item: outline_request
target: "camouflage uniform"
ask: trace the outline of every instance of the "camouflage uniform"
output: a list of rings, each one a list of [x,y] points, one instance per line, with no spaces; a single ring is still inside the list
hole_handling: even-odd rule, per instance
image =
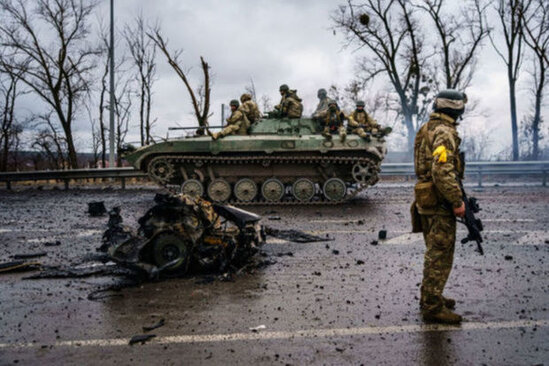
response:
[[[327,114],[330,102],[335,102],[328,97],[327,98],[327,93],[325,89],[319,89],[317,93],[318,98],[319,102],[315,110],[312,115],[312,118],[316,120],[324,120]]]
[[[327,112],[325,119],[325,125],[322,135],[327,138],[331,140],[331,135],[337,133],[338,133],[342,142],[345,141],[347,132],[344,123],[346,117],[343,112],[336,108],[334,109],[330,108]]]
[[[456,130],[456,120],[445,113],[431,113],[429,121],[421,127],[416,136],[414,156],[415,168],[418,181],[415,187],[415,199],[412,209],[413,219],[416,212],[416,226],[413,231],[422,231],[426,246],[420,304],[423,314],[439,314],[446,311],[450,300],[443,297],[443,291],[452,267],[456,233],[456,219],[453,213],[453,208],[459,208],[462,204],[462,194],[457,179],[463,176],[463,165],[459,157],[459,146],[461,141]]]
[[[246,93],[241,96],[240,100],[242,104],[240,105],[239,110],[246,115],[247,118],[250,123],[254,123],[260,120],[261,114],[257,105],[252,99],[251,95]]]
[[[303,110],[302,99],[297,96],[297,90],[288,90],[282,97],[280,103],[274,108],[280,111],[282,117],[293,118],[301,118]]]
[[[352,133],[356,134],[363,138],[367,138],[369,133],[377,134],[381,128],[379,124],[365,111],[356,109],[349,117],[349,121],[348,125],[350,128]]]

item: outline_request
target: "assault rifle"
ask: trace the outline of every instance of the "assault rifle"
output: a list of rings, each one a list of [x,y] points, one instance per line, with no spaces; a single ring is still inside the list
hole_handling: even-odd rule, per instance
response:
[[[475,217],[475,213],[479,213],[480,208],[476,198],[474,197],[468,197],[465,191],[463,184],[458,177],[458,181],[462,194],[463,201],[465,205],[465,216],[457,221],[467,226],[468,232],[468,236],[461,240],[461,243],[464,244],[470,241],[476,241],[477,245],[477,250],[481,255],[485,255],[481,244],[483,241],[481,234],[483,227],[481,220]],[[465,165],[464,153],[461,153],[460,156],[462,164]]]

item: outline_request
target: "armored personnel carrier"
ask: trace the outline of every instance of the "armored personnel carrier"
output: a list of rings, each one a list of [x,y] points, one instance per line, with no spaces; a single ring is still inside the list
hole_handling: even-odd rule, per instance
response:
[[[381,163],[387,151],[383,138],[373,136],[369,140],[350,134],[343,143],[336,134],[330,141],[321,135],[319,123],[311,119],[286,119],[266,118],[251,126],[248,135],[230,135],[214,141],[209,136],[189,137],[169,140],[140,148],[125,156],[126,160],[138,169],[145,171],[152,180],[163,186],[177,189],[188,195],[205,197],[217,203],[228,202],[235,204],[301,204],[338,203],[347,200],[377,182]]]

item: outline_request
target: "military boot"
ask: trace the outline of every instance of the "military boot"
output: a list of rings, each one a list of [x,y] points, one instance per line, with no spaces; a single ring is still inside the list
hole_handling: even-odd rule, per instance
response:
[[[446,308],[450,309],[454,309],[455,308],[456,302],[454,299],[450,298],[443,297],[443,301]]]
[[[340,136],[340,140],[342,143],[345,142],[347,134],[346,136],[346,133],[341,133]]]
[[[322,133],[322,136],[326,138],[327,140],[331,140],[332,138],[331,134],[328,128],[325,128]]]
[[[459,315],[453,312],[444,306],[443,306],[440,311],[436,312],[431,312],[423,313],[422,316],[424,321],[428,322],[446,324],[459,324],[462,320],[462,316]]]

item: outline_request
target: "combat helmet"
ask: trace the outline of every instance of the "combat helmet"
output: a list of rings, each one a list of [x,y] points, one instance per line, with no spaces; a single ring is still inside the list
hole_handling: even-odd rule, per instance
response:
[[[467,97],[465,93],[452,89],[447,89],[441,91],[436,95],[433,107],[434,111],[446,114],[455,119],[462,115],[464,111],[465,105],[467,102]]]
[[[283,84],[279,87],[279,91],[281,91],[288,92],[289,90],[289,86],[287,84]]]
[[[317,91],[317,97],[320,99],[326,98],[327,96],[327,91],[323,88],[322,88]]]
[[[252,99],[252,97],[249,93],[245,93],[241,95],[240,100],[243,103],[247,101]]]
[[[238,100],[234,99],[232,100],[231,100],[229,104],[230,106],[234,106],[238,108],[240,104]]]
[[[361,100],[360,100],[356,102],[356,107],[365,107],[365,102]]]

